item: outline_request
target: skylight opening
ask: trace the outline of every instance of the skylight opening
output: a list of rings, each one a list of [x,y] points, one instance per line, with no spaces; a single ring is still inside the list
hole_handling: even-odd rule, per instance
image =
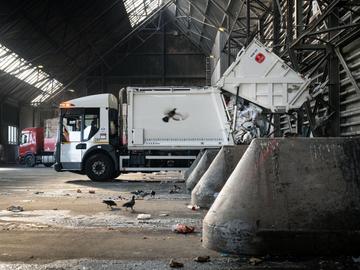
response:
[[[154,11],[160,7],[160,6],[163,2],[163,0],[124,0],[124,4],[132,27],[134,27],[147,18]]]
[[[31,63],[22,58],[18,55],[0,43],[0,70],[9,74],[31,85],[43,92],[36,97],[31,101],[32,106],[36,106],[45,101],[53,94],[57,91],[63,87],[63,84],[55,79],[45,72],[38,67],[33,66]]]

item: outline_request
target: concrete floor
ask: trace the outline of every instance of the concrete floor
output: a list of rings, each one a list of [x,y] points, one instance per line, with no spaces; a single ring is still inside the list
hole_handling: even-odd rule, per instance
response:
[[[169,269],[168,262],[172,258],[184,263],[184,269],[354,269],[360,269],[359,264],[355,263],[356,258],[347,257],[341,258],[307,258],[292,260],[288,258],[265,258],[264,262],[256,266],[249,265],[249,257],[234,257],[204,249],[201,245],[202,220],[207,211],[204,210],[193,211],[187,208],[191,196],[185,192],[185,186],[176,175],[149,174],[145,178],[152,182],[139,181],[142,176],[138,174],[129,177],[138,181],[127,182],[122,180],[100,183],[91,182],[84,176],[68,173],[56,173],[53,169],[40,167],[36,168],[0,167],[0,269]],[[140,189],[146,191],[155,190],[155,198],[146,197],[142,200],[136,200],[135,212],[127,211],[120,206],[127,200],[120,200],[119,196],[128,199],[132,196],[130,192]],[[172,226],[179,223],[195,226],[195,234],[182,235],[172,232]],[[111,211],[101,201],[110,197],[118,202],[118,207]],[[211,262],[202,264],[194,262],[192,258],[205,255],[211,256]],[[5,210],[12,205],[19,205],[25,208],[23,212],[15,213]],[[151,214],[151,219],[146,221],[137,221],[137,215],[142,213]],[[174,183],[183,188],[180,193],[168,194]],[[90,190],[96,193],[91,195]],[[127,179],[126,175],[121,178]]]

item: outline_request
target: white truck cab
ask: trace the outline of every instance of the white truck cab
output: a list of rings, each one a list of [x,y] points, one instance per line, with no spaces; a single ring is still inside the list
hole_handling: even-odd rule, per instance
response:
[[[108,94],[102,94],[94,96],[88,96],[64,102],[60,104],[60,124],[56,155],[56,159],[61,161],[61,163],[57,162],[57,170],[64,170],[81,172],[85,170],[83,162],[92,152],[97,153],[97,157],[103,158],[100,153],[110,157],[105,159],[105,162],[92,162],[94,167],[92,171],[96,173],[105,169],[106,163],[111,163],[111,155],[115,156],[118,134],[117,126],[118,120],[118,102],[115,96]]]

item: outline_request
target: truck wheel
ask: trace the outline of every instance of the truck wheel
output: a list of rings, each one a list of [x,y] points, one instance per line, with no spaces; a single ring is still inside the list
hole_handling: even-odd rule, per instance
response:
[[[34,167],[35,165],[35,157],[31,155],[27,155],[29,156],[26,156],[24,161],[27,168],[28,167]]]
[[[87,175],[91,180],[96,181],[102,181],[106,180],[111,179],[114,174],[114,166],[112,160],[107,156],[103,154],[95,154],[87,159],[85,166],[85,170]]]
[[[121,172],[119,171],[114,171],[114,174],[112,175],[112,179],[115,179],[120,176]]]
[[[51,167],[54,163],[44,163],[44,166],[47,167]]]

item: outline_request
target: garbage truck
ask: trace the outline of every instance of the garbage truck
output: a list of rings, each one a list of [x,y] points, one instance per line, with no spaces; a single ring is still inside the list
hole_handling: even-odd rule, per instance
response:
[[[221,147],[225,145],[233,145],[233,127],[236,120],[231,118],[227,110],[224,93],[228,93],[238,96],[272,112],[283,112],[300,107],[308,96],[307,85],[309,80],[292,70],[286,63],[257,40],[253,40],[251,44],[240,52],[234,62],[215,86],[207,87],[129,87],[120,90],[118,98],[111,94],[101,94],[82,97],[64,102],[60,104],[60,112],[59,131],[55,157],[56,163],[54,167],[56,171],[70,171],[87,175],[91,180],[98,181],[115,178],[122,172],[138,171],[183,170],[188,168],[201,150]]]

